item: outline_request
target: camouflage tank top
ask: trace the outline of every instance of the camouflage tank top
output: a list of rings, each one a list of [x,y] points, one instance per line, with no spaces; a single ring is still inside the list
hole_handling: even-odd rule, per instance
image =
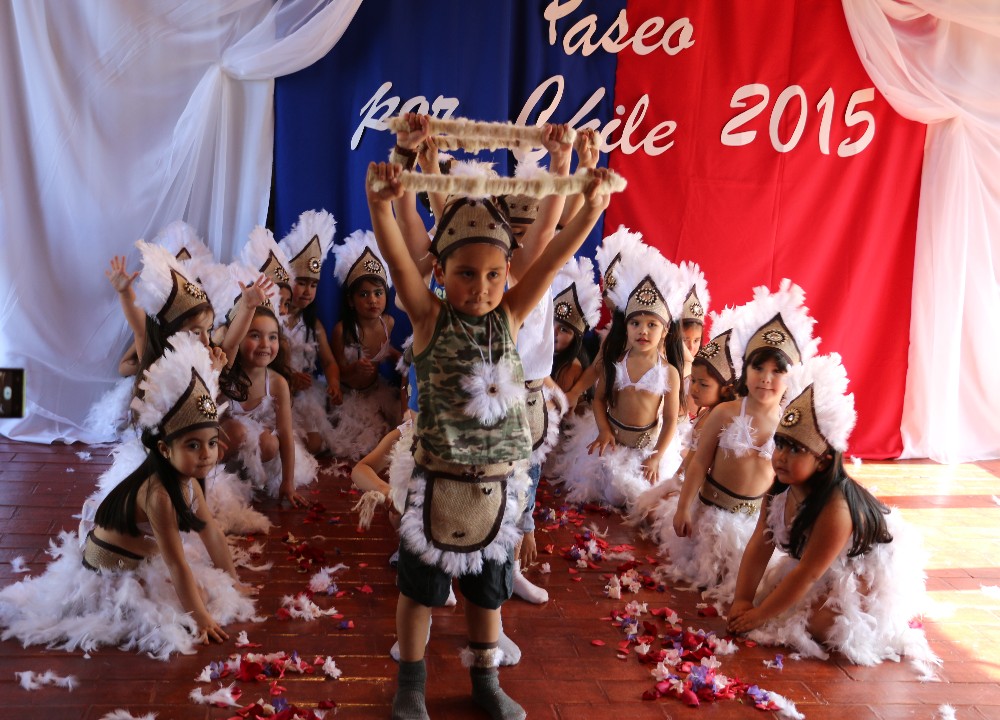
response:
[[[482,317],[472,317],[458,312],[444,301],[430,344],[418,355],[414,356],[418,388],[417,438],[427,452],[445,461],[465,465],[481,465],[527,459],[530,455],[532,442],[523,399],[510,406],[505,416],[493,425],[487,425],[464,411],[471,398],[460,382],[485,360],[506,367],[510,372],[512,382],[523,387],[523,372],[505,311],[500,307]]]

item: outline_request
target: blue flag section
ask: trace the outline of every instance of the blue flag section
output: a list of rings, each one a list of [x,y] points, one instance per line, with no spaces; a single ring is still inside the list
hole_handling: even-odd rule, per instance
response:
[[[600,34],[611,26],[625,2],[473,2],[454,0],[416,3],[393,0],[365,0],[342,38],[326,57],[301,72],[277,79],[275,97],[275,236],[281,238],[305,209],[327,209],[337,218],[337,240],[358,229],[372,227],[363,190],[368,162],[386,160],[395,136],[384,128],[383,120],[407,111],[488,121],[538,122],[567,122],[576,127],[603,127],[613,116],[616,55],[604,52],[586,53],[586,43],[570,55],[564,46],[566,30],[575,22],[594,16],[579,32],[581,43],[587,27]],[[320,315],[328,331],[339,317],[341,293],[328,262],[318,292]],[[513,173],[513,158],[505,151],[480,153],[476,159],[493,161],[501,174]],[[590,257],[602,231],[598,225],[584,249]],[[397,323],[397,343],[408,331],[408,322]]]

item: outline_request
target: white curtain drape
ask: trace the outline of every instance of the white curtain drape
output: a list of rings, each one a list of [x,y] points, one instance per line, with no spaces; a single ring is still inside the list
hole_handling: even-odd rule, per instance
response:
[[[100,441],[83,424],[89,407],[115,380],[118,360],[129,338],[115,293],[102,275],[113,255],[129,254],[130,269],[137,269],[135,239],[150,238],[171,221],[183,218],[197,229],[218,258],[228,262],[254,225],[264,222],[269,198],[273,149],[273,78],[308,66],[325,55],[345,31],[362,0],[162,0],[138,3],[131,0],[11,0],[0,3],[0,367],[24,367],[27,375],[27,411],[24,419],[0,421],[0,434],[27,441]]]
[[[1000,3],[990,0],[842,0],[847,22],[861,59],[876,86],[900,115],[928,124],[919,208],[913,286],[909,357],[902,425],[904,457],[928,457],[943,462],[964,462],[1000,457],[1000,202]]]

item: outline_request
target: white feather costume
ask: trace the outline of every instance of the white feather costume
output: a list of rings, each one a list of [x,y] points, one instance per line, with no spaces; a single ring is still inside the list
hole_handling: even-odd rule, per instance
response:
[[[388,431],[399,423],[400,407],[399,390],[379,373],[372,386],[359,390],[342,385],[343,402],[330,407],[329,416],[335,432],[330,448],[334,455],[356,461],[371,451]],[[393,287],[386,266],[372,231],[356,230],[334,247],[335,275],[345,291],[357,281],[366,277],[380,279],[388,289]],[[365,352],[361,344],[345,345],[344,351],[348,362],[357,362]],[[375,366],[389,358],[391,347],[387,336],[377,355],[368,358]]]
[[[652,524],[659,539],[661,552],[669,558],[661,570],[670,580],[705,588],[705,596],[727,604],[732,600],[742,554],[756,525],[758,513],[731,512],[695,499],[691,511],[692,534],[688,537],[678,537],[673,530],[672,523],[679,497],[666,497],[657,507]],[[716,336],[730,329],[729,347],[736,377],[742,372],[745,358],[756,344],[759,348],[762,330],[778,327],[775,320],[779,315],[781,341],[770,346],[780,348],[792,361],[789,376],[793,376],[795,363],[814,356],[819,340],[811,335],[815,323],[804,304],[804,291],[785,278],[774,293],[762,286],[754,289],[754,300],[736,308],[727,308],[713,317],[713,332]],[[738,437],[752,437],[749,417],[740,413],[730,424],[742,423],[746,432],[733,434]],[[731,448],[737,455],[754,451],[752,445]],[[716,477],[715,481],[725,485],[725,478]],[[718,452],[729,452],[719,447]]]
[[[607,296],[617,284],[617,268],[624,257],[643,265],[642,258],[647,253],[656,251],[644,243],[641,233],[631,231],[622,225],[616,231],[605,237],[600,245],[596,248],[595,257],[603,286],[603,291]]]
[[[194,228],[182,220],[177,220],[164,227],[153,240],[153,244],[163,247],[173,255],[182,265],[191,262],[196,265],[207,262],[213,262],[214,258],[210,250],[197,234]]]
[[[650,483],[644,478],[642,464],[655,450],[659,434],[659,422],[641,449],[618,445],[601,455],[588,453],[588,446],[598,438],[598,430],[592,411],[566,422],[560,450],[562,458],[549,469],[558,473],[553,479],[564,484],[567,499],[573,502],[595,502],[623,508],[630,512],[639,496],[650,488]],[[608,299],[623,312],[630,307],[630,299],[637,290],[651,281],[655,288],[656,298],[649,303],[648,309],[635,309],[631,312],[650,312],[659,316],[667,329],[674,318],[680,317],[687,288],[680,284],[678,268],[656,252],[639,249],[637,237],[620,228],[609,251],[619,242],[632,243],[631,252],[625,251],[613,268],[615,279],[606,290]],[[660,461],[660,482],[671,478],[681,463],[679,438],[676,431]],[[624,423],[631,424],[627,418],[618,418]],[[662,391],[669,392],[665,384]]]
[[[24,646],[39,644],[68,651],[94,652],[100,646],[116,646],[122,649],[147,653],[164,661],[174,652],[193,653],[198,636],[197,622],[184,611],[162,556],[154,555],[139,563],[135,570],[90,570],[82,564],[83,546],[101,500],[144,461],[148,452],[137,439],[116,447],[112,466],[99,478],[99,488],[84,505],[79,533],[61,532],[57,540],[50,542],[50,553],[55,558],[42,575],[26,579],[0,590],[0,625],[3,639],[17,638]],[[149,368],[140,386],[145,392],[144,398],[133,402],[139,426],[159,429],[159,425],[192,384],[192,371],[197,372],[210,398],[217,392],[217,373],[212,370],[208,352],[194,337],[181,332],[172,339],[172,349]],[[186,559],[199,586],[205,590],[207,611],[221,624],[250,620],[254,615],[253,602],[240,594],[231,575],[213,567],[201,543],[184,542]]]
[[[848,557],[849,543],[800,601],[779,616],[770,619],[749,635],[760,643],[789,645],[804,656],[826,658],[828,650],[840,652],[852,663],[870,665],[907,656],[925,669],[939,661],[930,649],[923,631],[908,624],[927,607],[924,567],[927,559],[919,533],[905,522],[894,508],[885,519],[892,542],[875,544],[863,555]],[[847,393],[848,377],[838,354],[816,356],[789,371],[788,396],[793,398],[786,408],[778,431],[814,451],[824,452],[830,449],[843,453],[856,420],[853,395]],[[788,491],[773,496],[768,507],[768,531],[778,548],[789,543],[791,526],[784,521]],[[759,585],[756,602],[761,602],[800,562],[781,551]],[[813,608],[819,603],[838,614],[825,647],[816,641],[808,631]]]
[[[336,445],[336,439],[332,424],[327,416],[327,395],[325,382],[317,375],[315,365],[318,352],[318,342],[306,326],[300,312],[291,328],[286,324],[284,330],[290,353],[290,367],[295,372],[306,373],[313,377],[312,386],[294,393],[292,400],[293,421],[296,433],[302,438],[309,433],[316,433],[321,437],[324,447],[331,449]],[[333,215],[325,211],[308,210],[301,214],[297,222],[279,244],[289,258],[292,271],[295,276],[319,280],[324,259],[332,244],[336,226]]]

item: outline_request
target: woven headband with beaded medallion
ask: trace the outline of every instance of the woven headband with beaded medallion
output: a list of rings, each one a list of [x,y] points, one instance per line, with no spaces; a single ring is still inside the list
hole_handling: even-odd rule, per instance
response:
[[[756,330],[747,344],[744,354],[744,359],[748,358],[756,350],[766,347],[778,350],[784,354],[793,365],[801,362],[801,354],[793,336],[779,313],[765,324]]]
[[[171,291],[161,311],[157,314],[157,318],[164,326],[175,327],[189,317],[211,306],[206,293],[197,283],[189,280],[183,275],[171,268]]]
[[[191,380],[187,388],[171,409],[164,416],[160,423],[165,443],[182,433],[202,428],[218,426],[218,409],[205,382],[197,372],[192,367],[191,374]]]
[[[813,386],[810,385],[787,405],[782,414],[775,434],[784,436],[798,443],[817,455],[822,455],[829,450],[830,444],[823,436],[819,428],[815,410]]]
[[[314,235],[310,240],[295,257],[291,259],[289,263],[291,267],[293,275],[297,278],[303,278],[301,277],[319,280],[322,266],[321,249],[318,235]]]
[[[346,277],[346,287],[350,288],[357,282],[364,279],[374,278],[380,280],[384,285],[388,285],[388,280],[385,268],[383,264],[373,252],[370,248],[366,246],[359,257],[352,265]]]

